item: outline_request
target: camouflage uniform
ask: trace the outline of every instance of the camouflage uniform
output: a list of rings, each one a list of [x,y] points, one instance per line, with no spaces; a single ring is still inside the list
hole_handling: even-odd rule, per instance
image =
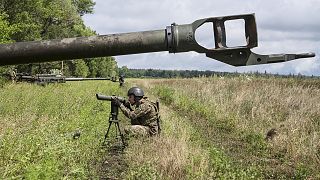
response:
[[[14,83],[16,80],[16,74],[15,70],[12,70],[10,73],[10,75],[12,83]]]
[[[121,87],[124,83],[124,78],[125,77],[121,76],[119,78],[119,84]]]
[[[134,136],[150,136],[158,134],[157,113],[157,112],[153,104],[145,97],[135,104],[131,106],[126,106],[122,104],[121,103],[120,108],[125,116],[131,119],[131,124],[132,126],[128,128],[125,128],[125,133]]]

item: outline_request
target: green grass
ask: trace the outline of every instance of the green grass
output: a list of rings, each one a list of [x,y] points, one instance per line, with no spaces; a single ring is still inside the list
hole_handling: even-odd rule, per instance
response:
[[[116,83],[98,81],[100,82],[75,82],[63,84],[51,84],[45,87],[29,84],[9,84],[0,90],[0,122],[1,126],[0,133],[0,179],[13,179],[17,178],[36,179],[54,179],[69,178],[81,179],[94,178],[99,176],[97,169],[105,157],[105,153],[102,151],[100,146],[106,129],[108,115],[110,107],[110,103],[96,100],[95,93],[99,92],[108,95],[121,93]],[[79,139],[73,139],[73,134],[78,130],[82,133]]]
[[[50,85],[44,87],[30,84],[5,84],[0,93],[0,179],[95,179],[108,178],[133,179],[307,179],[320,177],[319,163],[320,143],[318,135],[320,131],[319,115],[319,81],[297,79],[253,78],[249,80],[245,77],[221,78],[212,76],[211,78],[138,80],[132,79],[127,80],[126,86],[120,89],[117,83],[107,82],[78,82]],[[125,96],[127,89],[136,85],[143,87],[145,94],[153,100],[160,98],[160,112],[162,119],[162,135],[157,137],[144,139],[131,139],[128,146],[123,153],[100,147],[108,124],[107,120],[110,110],[110,102],[96,100],[95,93]],[[272,128],[278,129],[278,135],[272,140],[265,140],[266,132]],[[72,139],[75,131],[81,131],[80,139]],[[127,124],[126,118],[120,113],[121,125]]]

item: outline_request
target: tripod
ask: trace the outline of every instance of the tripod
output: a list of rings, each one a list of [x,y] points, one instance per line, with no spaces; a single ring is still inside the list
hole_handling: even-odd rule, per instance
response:
[[[115,134],[116,138],[121,138],[122,145],[124,146],[126,145],[125,141],[124,136],[121,131],[118,118],[118,106],[113,102],[115,101],[111,101],[111,111],[109,117],[109,125],[106,133],[105,136],[103,144],[105,144],[105,143],[108,138],[108,137],[112,124],[114,124],[116,128],[115,130]]]

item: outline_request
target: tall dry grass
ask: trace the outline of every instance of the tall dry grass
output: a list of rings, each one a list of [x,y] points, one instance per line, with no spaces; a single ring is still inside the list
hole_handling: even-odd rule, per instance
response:
[[[166,107],[162,105],[162,111],[169,113],[163,113],[163,119],[162,127],[164,130],[161,136],[148,139],[135,139],[131,141],[126,152],[127,161],[131,166],[127,175],[128,179],[142,178],[144,179],[148,176],[152,179],[185,179],[192,176],[198,178],[206,176],[207,155],[207,151],[203,149],[195,144],[190,143],[191,141],[193,131],[191,126],[181,117],[177,115]],[[198,162],[192,163],[190,161],[195,161],[196,157]],[[171,121],[174,121],[174,126]]]
[[[213,178],[236,179],[250,179],[260,177],[258,172],[250,166],[247,167],[235,166],[224,153],[209,141],[207,141],[205,132],[193,125],[195,124],[188,118],[192,118],[187,114],[181,114],[175,109],[161,102],[160,109],[162,120],[162,132],[160,136],[147,139],[135,139],[131,140],[126,151],[126,160],[128,163],[127,179],[132,179],[208,179]],[[154,83],[161,82],[158,80],[131,80],[132,86],[138,86],[143,87],[149,97],[154,100],[158,98],[153,91]],[[192,117],[195,122],[200,122],[202,117]]]
[[[207,133],[208,138],[230,156],[233,161],[246,166],[252,164],[260,170],[266,178],[315,177],[319,177],[320,153],[320,143],[319,139],[320,123],[320,84],[319,80],[284,79],[276,78],[266,79],[262,78],[244,77],[226,78],[213,77],[209,78],[178,79],[137,80],[134,82],[155,92],[160,92],[168,89],[170,92],[164,97],[175,110],[181,111],[180,115],[187,114],[186,118],[182,123],[191,123],[187,126],[198,126],[200,131]],[[178,142],[173,142],[168,144],[178,144],[177,148],[181,147],[182,155],[185,150],[189,151],[190,147],[186,147],[182,144],[192,144],[188,138],[184,139],[180,137]],[[164,142],[158,142],[151,151],[161,154],[158,147],[162,150],[167,148]],[[267,138],[267,132],[274,128],[276,132],[271,138]],[[166,127],[175,126],[176,120],[171,120]],[[175,163],[181,162],[176,154]],[[210,161],[204,158],[201,162]],[[182,160],[186,164],[190,164],[190,162]],[[169,137],[165,141],[171,142]],[[199,147],[199,151],[203,150],[203,147]],[[191,156],[184,155],[189,158]]]

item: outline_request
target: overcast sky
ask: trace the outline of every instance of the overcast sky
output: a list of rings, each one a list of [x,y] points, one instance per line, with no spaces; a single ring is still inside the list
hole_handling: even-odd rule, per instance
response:
[[[116,58],[119,67],[124,66],[131,68],[177,69],[225,71],[236,71],[240,72],[249,71],[256,71],[285,74],[292,73],[310,75],[320,75],[320,60],[319,56],[320,50],[320,0],[221,0],[177,0],[173,1],[165,0],[160,1],[152,0],[95,0],[96,4],[93,15],[85,15],[84,20],[86,25],[101,35],[106,34],[132,32],[162,29],[174,22],[178,24],[182,24],[191,23],[197,19],[210,17],[254,13],[256,18],[258,34],[258,42],[259,46],[251,50],[260,54],[292,53],[315,52],[316,58],[301,59],[289,62],[275,64],[243,67],[234,67],[206,57],[205,54],[198,54],[193,52],[172,54],[165,52],[132,55],[118,56]],[[230,24],[230,44],[238,45],[242,45],[244,33],[243,24],[238,22]],[[205,45],[213,41],[209,36],[205,28],[204,31],[199,30],[198,38],[201,43]]]

